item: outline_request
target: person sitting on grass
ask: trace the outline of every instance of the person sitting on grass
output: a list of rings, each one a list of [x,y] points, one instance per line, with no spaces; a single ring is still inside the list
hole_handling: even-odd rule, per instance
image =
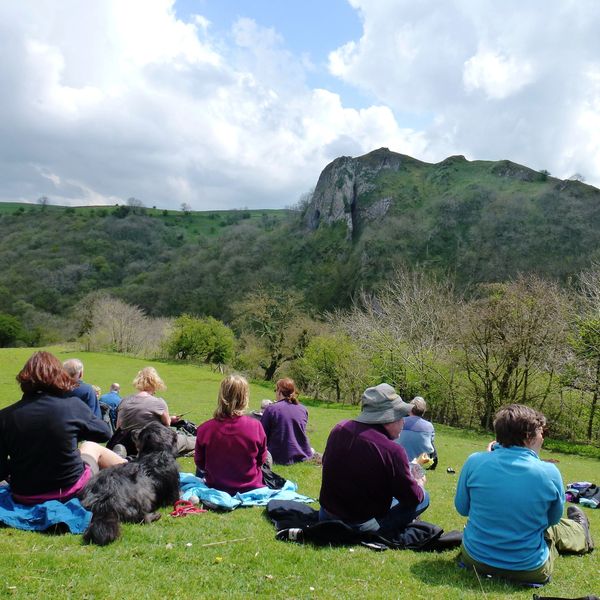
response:
[[[109,436],[109,429],[106,423],[92,413],[89,407],[71,394],[77,383],[65,370],[58,358],[47,352],[40,351],[33,354],[16,377],[23,393],[21,400],[0,411],[0,480],[5,479],[9,481],[13,498],[18,503],[32,505],[51,500],[67,501],[79,495],[93,474],[104,468],[126,462],[121,457],[97,443],[106,441]]]
[[[410,461],[420,456],[424,453],[434,460],[431,470],[437,466],[437,453],[433,442],[435,435],[434,427],[430,421],[425,420],[422,416],[426,411],[427,407],[425,400],[421,397],[417,395],[410,403],[411,409],[411,413],[404,421],[403,429],[396,441],[404,448]]]
[[[309,442],[306,432],[306,428],[308,420],[308,411],[298,400],[298,394],[293,379],[286,378],[276,381],[276,402],[267,406],[264,410],[261,421],[267,437],[267,443],[268,449],[273,458],[273,463],[287,465],[306,460],[312,458],[315,453]]]
[[[84,367],[82,361],[76,358],[66,360],[62,365],[71,378],[75,380],[76,384],[71,392],[72,396],[78,397],[88,406],[95,416],[100,417],[102,416],[97,394],[92,386],[83,381]]]
[[[117,410],[122,400],[121,396],[119,395],[120,389],[120,383],[111,383],[109,392],[99,397],[99,402],[102,410],[103,405],[107,407],[111,424],[112,424],[113,429],[116,429],[117,414]]]
[[[207,486],[224,491],[232,495],[265,486],[261,466],[266,463],[267,455],[266,435],[260,422],[244,414],[249,402],[249,389],[246,379],[238,375],[230,375],[221,382],[214,418],[205,422],[198,427],[197,432],[194,458],[198,476],[204,476]]]
[[[554,464],[546,463],[539,458],[546,422],[542,414],[527,406],[512,404],[499,410],[495,416],[494,425],[497,443],[487,447],[493,451],[473,453],[467,460],[459,477],[454,505],[461,515],[468,517],[464,532],[461,559],[464,564],[480,573],[493,575],[525,583],[542,584],[549,580],[558,553],[583,554],[594,549],[587,518],[577,506],[568,507],[567,518],[562,518],[565,499],[563,482],[560,473]]]
[[[180,420],[178,416],[169,414],[169,410],[165,400],[154,395],[157,391],[167,389],[165,384],[154,367],[145,367],[139,371],[132,382],[138,392],[123,399],[119,405],[117,413],[117,429],[107,445],[110,448],[114,448],[120,453],[128,456],[137,455],[137,450],[134,440],[134,433],[140,430],[147,424],[157,421],[168,427]],[[179,456],[193,451],[195,440],[193,436],[189,436],[182,432],[177,432],[177,448]]]
[[[329,436],[323,456],[323,470],[320,497],[321,508],[319,515],[320,520],[340,520],[359,532],[393,536],[428,508],[430,498],[424,488],[426,479],[422,473],[415,478],[412,473],[405,450],[394,441],[402,429],[404,419],[410,412],[410,405],[404,402],[391,385],[384,383],[366,389],[361,398],[362,411],[355,419],[343,421],[335,426]]]

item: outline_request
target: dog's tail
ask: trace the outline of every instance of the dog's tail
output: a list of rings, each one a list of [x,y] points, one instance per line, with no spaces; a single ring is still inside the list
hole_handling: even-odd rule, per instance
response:
[[[121,528],[117,515],[114,511],[104,513],[94,513],[89,526],[82,537],[86,543],[91,543],[102,546],[109,544],[116,540],[120,535]]]

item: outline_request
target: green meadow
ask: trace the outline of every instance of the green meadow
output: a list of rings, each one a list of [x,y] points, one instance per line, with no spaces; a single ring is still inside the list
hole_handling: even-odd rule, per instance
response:
[[[276,541],[274,528],[265,517],[263,508],[246,508],[227,513],[208,513],[173,519],[165,509],[161,520],[148,526],[124,525],[122,538],[106,548],[83,545],[80,536],[33,533],[0,528],[0,597],[27,598],[244,598],[253,596],[279,598],[395,598],[428,599],[531,598],[533,591],[496,580],[482,580],[456,566],[456,551],[438,554],[403,551],[376,552],[360,547],[317,548]],[[139,368],[153,363],[169,388],[163,394],[172,413],[188,413],[186,418],[198,423],[212,416],[221,375],[207,368],[190,365],[147,361],[118,355],[73,352],[57,347],[50,349],[63,360],[76,355],[85,362],[85,380],[106,390],[112,381],[120,382],[124,396],[132,391],[131,381]],[[436,425],[436,439],[441,462],[436,471],[428,473],[428,488],[433,502],[423,518],[449,530],[462,528],[465,520],[454,511],[453,500],[457,475],[468,454],[483,449],[489,439],[478,434]],[[543,595],[573,597],[600,591],[600,563],[598,551],[583,557],[560,557],[552,582],[543,589]],[[358,408],[307,401],[311,444],[322,452],[328,433],[334,423],[357,414]],[[12,403],[21,397],[15,376],[33,350],[29,349],[0,349],[0,408]],[[593,458],[542,451],[542,457],[555,459],[565,481],[600,480],[599,460]],[[298,483],[300,492],[317,499],[322,471],[317,465],[301,464],[275,468],[278,473]],[[262,398],[274,398],[273,385],[251,384],[251,410],[258,407]],[[600,541],[600,512],[586,509],[596,540]],[[180,459],[181,471],[194,472],[192,458]],[[446,468],[453,467],[457,474],[447,474]]]

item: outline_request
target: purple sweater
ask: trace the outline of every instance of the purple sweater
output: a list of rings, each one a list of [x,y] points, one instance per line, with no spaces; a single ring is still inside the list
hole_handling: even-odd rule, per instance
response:
[[[267,437],[268,450],[272,455],[274,463],[286,465],[305,460],[312,456],[312,450],[305,431],[308,419],[307,409],[302,404],[293,404],[283,400],[268,406],[264,411],[261,421]]]
[[[233,495],[239,492],[244,492],[264,486],[261,468],[265,461],[267,453],[266,438],[263,428],[258,421],[247,416],[242,416],[223,419],[211,419],[198,427],[194,458],[196,466],[206,472],[206,485],[221,490]]]
[[[345,521],[359,523],[374,518],[383,518],[389,510],[393,498],[397,499],[402,506],[413,507],[423,500],[423,490],[411,476],[406,451],[391,439],[383,426],[365,424],[350,420],[336,424],[329,436],[323,458],[322,484],[320,494],[320,503],[328,512]]]

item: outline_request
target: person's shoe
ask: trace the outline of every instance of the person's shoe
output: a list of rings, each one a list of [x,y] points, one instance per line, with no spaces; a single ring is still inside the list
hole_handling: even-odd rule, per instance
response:
[[[575,506],[569,506],[567,510],[567,515],[568,519],[572,520],[578,523],[582,526],[584,530],[587,548],[587,552],[591,552],[594,548],[594,543],[592,537],[591,537],[589,521],[587,517],[583,511],[579,508]]]
[[[124,445],[120,444],[116,444],[113,448],[113,452],[122,458],[126,459],[127,457],[127,451]]]

